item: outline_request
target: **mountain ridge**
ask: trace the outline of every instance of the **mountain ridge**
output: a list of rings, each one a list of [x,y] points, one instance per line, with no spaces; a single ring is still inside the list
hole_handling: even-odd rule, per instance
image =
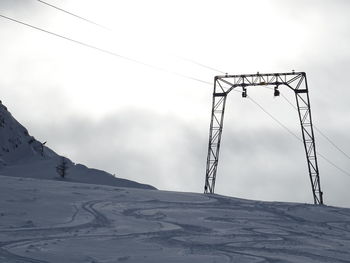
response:
[[[56,180],[60,177],[56,172],[56,167],[59,163],[62,157],[45,145],[45,143],[38,140],[33,136],[31,136],[26,128],[15,119],[4,104],[0,100],[0,174],[7,176],[23,177],[41,179],[51,179]],[[74,182],[126,187],[149,189],[157,189],[150,185],[140,183],[122,178],[118,178],[111,174],[98,169],[90,168],[82,164],[77,164],[65,157],[69,165],[67,181]]]

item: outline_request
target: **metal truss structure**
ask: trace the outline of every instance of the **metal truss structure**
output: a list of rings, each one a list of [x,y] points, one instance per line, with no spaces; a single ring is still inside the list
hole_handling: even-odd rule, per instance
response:
[[[314,201],[315,204],[323,204],[323,194],[321,190],[319,172],[315,144],[315,140],[312,122],[307,80],[305,72],[293,72],[289,73],[254,74],[240,75],[230,75],[216,76],[214,80],[214,88],[212,104],[212,110],[210,126],[208,150],[206,169],[206,173],[204,193],[214,193],[215,183],[217,172],[221,140],[223,127],[225,108],[227,96],[233,89],[242,88],[242,97],[247,97],[247,87],[252,86],[274,86],[274,96],[279,96],[279,86],[285,86],[293,90],[295,94],[304,145]]]

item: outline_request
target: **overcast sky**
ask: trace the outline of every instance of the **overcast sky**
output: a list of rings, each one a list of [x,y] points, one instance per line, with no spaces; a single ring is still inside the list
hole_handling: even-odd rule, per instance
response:
[[[109,55],[26,27],[0,18],[0,98],[16,118],[29,129],[30,133],[60,154],[69,157],[72,161],[105,170],[120,177],[151,184],[160,189],[203,192],[213,85],[190,79],[195,78],[211,83],[220,70],[232,74],[302,71],[307,73],[314,124],[346,152],[350,153],[349,129],[350,93],[347,80],[350,68],[350,2],[345,0],[313,1],[243,1],[223,0],[207,1],[75,0],[46,0],[53,4],[105,26],[109,29],[90,24],[42,4],[36,0],[0,0],[0,14],[16,19],[150,65],[145,66],[120,57]],[[228,99],[216,187],[216,193],[244,198],[281,201],[313,202],[303,145],[284,130],[250,101],[233,92]],[[350,207],[350,177],[320,159],[319,163],[321,183],[326,204]],[[274,98],[271,91],[259,88],[249,88],[248,94],[297,134],[301,135],[297,113],[282,97]],[[350,161],[316,132],[316,146],[319,152],[350,173]],[[293,94],[281,86],[281,93],[294,102]],[[186,58],[219,70],[214,71],[189,62]]]

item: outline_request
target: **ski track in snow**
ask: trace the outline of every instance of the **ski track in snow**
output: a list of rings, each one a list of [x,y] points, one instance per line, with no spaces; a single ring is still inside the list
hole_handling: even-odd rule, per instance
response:
[[[88,262],[92,263],[121,262],[280,262],[350,262],[350,209],[289,203],[273,203],[244,200],[219,196],[205,196],[200,194],[180,193],[120,188],[38,180],[0,177],[2,181],[0,197],[0,262],[41,262]],[[45,210],[34,209],[39,206],[45,206]],[[57,209],[61,209],[59,214],[54,213]],[[18,219],[18,215],[22,215],[23,219]]]

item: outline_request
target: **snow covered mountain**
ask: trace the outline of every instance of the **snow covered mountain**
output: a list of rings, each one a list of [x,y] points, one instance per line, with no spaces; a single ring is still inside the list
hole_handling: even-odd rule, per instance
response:
[[[333,207],[291,203],[253,201],[214,195],[158,191],[151,191],[152,187],[127,180],[115,178],[111,174],[68,161],[70,167],[68,177],[60,181],[55,169],[61,157],[30,135],[26,129],[12,117],[5,106],[0,104],[0,262],[13,263],[60,263],[65,262],[84,263],[151,262],[188,262],[192,263],[221,262],[257,263],[261,262],[318,263],[326,262],[339,263],[350,262],[350,209]]]
[[[0,175],[47,179],[52,179],[56,180],[60,179],[56,171],[56,166],[60,163],[61,157],[52,150],[44,145],[44,143],[37,140],[29,134],[28,130],[17,121],[0,101]],[[151,189],[156,189],[150,185],[142,184],[128,180],[114,177],[114,176],[104,171],[88,168],[81,164],[76,164],[68,159],[68,176],[63,180],[67,181],[106,185]]]
[[[290,203],[253,201],[214,195],[172,192],[71,183],[62,181],[41,180],[0,176],[0,262],[60,263],[64,262],[85,263],[107,263],[128,262],[132,263],[177,262],[201,263],[212,262],[224,263],[228,262],[251,263],[276,262],[299,263],[320,263],[324,262],[341,263],[350,262],[350,209],[302,204]]]

